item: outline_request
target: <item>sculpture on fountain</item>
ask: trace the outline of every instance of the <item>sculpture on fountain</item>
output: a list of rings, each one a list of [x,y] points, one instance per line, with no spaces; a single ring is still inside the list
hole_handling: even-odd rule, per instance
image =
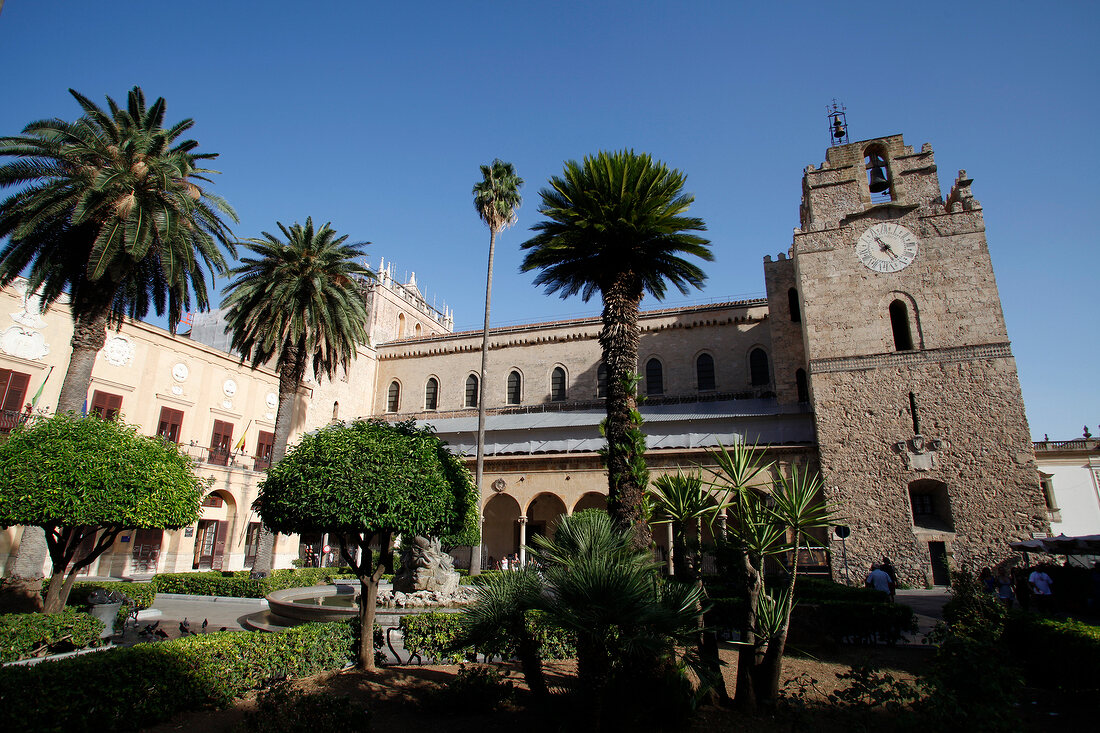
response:
[[[441,549],[440,539],[415,536],[408,542],[402,542],[401,561],[401,571],[394,576],[393,587],[395,591],[406,593],[429,591],[445,596],[452,596],[458,590],[460,574],[454,570],[453,558]]]

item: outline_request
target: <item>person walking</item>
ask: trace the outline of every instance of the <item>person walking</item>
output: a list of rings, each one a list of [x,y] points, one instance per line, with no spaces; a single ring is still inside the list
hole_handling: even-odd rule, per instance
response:
[[[999,601],[1006,606],[1006,608],[1011,609],[1014,603],[1015,595],[1013,589],[1013,581],[1008,571],[1002,568],[998,573],[994,581],[996,595]]]
[[[867,576],[865,582],[867,587],[885,594],[885,600],[891,601],[893,597],[893,592],[894,585],[890,578],[890,575],[883,570],[879,564],[876,563],[871,565],[871,570]]]
[[[895,600],[898,578],[896,569],[891,562],[889,558],[884,556],[881,563],[880,568],[889,576],[891,585],[890,588],[890,594],[891,602]]]

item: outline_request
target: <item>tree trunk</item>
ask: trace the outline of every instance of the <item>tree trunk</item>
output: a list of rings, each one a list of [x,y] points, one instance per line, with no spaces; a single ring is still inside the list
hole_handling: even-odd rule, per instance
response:
[[[683,522],[671,521],[673,537],[672,558],[673,556],[673,575],[678,581],[685,582],[690,582],[692,574],[690,571],[687,555],[687,544],[684,535],[685,528]]]
[[[602,327],[599,338],[607,371],[607,386],[605,435],[607,442],[606,457],[609,487],[608,510],[618,526],[633,532],[635,547],[648,549],[653,539],[642,509],[646,478],[644,459],[644,440],[636,417],[637,401],[634,380],[637,370],[639,336],[638,321],[639,308],[643,293],[639,279],[629,273],[601,287],[603,302]]]
[[[289,437],[292,431],[297,395],[304,376],[307,356],[303,344],[288,349],[279,371],[279,401],[269,469],[280,461],[286,454]],[[257,549],[251,573],[253,577],[262,577],[268,575],[274,566],[274,547],[275,535],[266,525],[262,524],[257,541]]]
[[[759,648],[755,634],[756,618],[756,610],[763,584],[761,574],[753,565],[747,552],[739,551],[739,564],[744,575],[743,584],[746,594],[746,606],[742,619],[741,630],[741,643],[738,650],[736,683],[734,699],[740,709],[750,713],[755,711],[757,699],[754,681],[758,659]]]
[[[56,409],[58,413],[70,412],[79,415],[84,411],[90,385],[92,372],[98,352],[103,348],[106,340],[107,323],[109,310],[105,308],[98,308],[78,302],[74,304],[73,316],[74,320],[74,331],[71,341],[71,356],[64,378]],[[86,311],[77,310],[83,306],[90,309]]]
[[[482,336],[481,363],[478,390],[478,422],[476,456],[475,484],[477,489],[479,513],[483,494],[483,482],[486,406],[486,375],[489,344],[490,312],[496,230],[490,227],[490,241],[488,258],[483,332]],[[470,575],[481,574],[480,534],[478,540],[471,548]]]
[[[786,642],[788,634],[791,613],[793,609],[795,584],[798,571],[798,558],[799,546],[796,534],[796,539],[791,574],[788,585],[785,591],[788,605],[783,623],[778,633],[769,642],[759,672],[757,694],[758,702],[772,707],[777,701]]]
[[[517,635],[518,641],[518,652],[524,677],[529,689],[536,698],[545,699],[549,694],[544,675],[539,645],[527,628],[524,620],[524,627]]]
[[[373,672],[376,668],[374,655],[373,634],[379,585],[386,566],[384,560],[375,565],[368,539],[360,535],[359,542],[361,558],[358,565],[352,555],[350,546],[346,538],[342,544],[341,553],[351,566],[355,569],[361,585],[359,614],[360,622],[360,641],[357,664],[360,669]],[[382,536],[381,556],[384,558],[391,554],[393,549],[393,535],[385,532]]]
[[[0,581],[0,613],[19,613],[42,612],[43,602],[41,592],[44,575],[42,570],[47,553],[46,539],[43,529],[37,526],[24,526],[10,577]]]

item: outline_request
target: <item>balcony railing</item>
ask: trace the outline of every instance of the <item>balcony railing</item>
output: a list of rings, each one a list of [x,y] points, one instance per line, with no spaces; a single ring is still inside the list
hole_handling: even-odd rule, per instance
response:
[[[17,426],[25,422],[30,415],[26,412],[13,410],[0,410],[0,434],[8,434]]]
[[[1100,449],[1100,439],[1094,438],[1080,438],[1076,439],[1061,441],[1038,441],[1033,444],[1036,452],[1068,451],[1072,450],[1083,451],[1090,451]]]
[[[244,451],[235,451],[219,449],[214,449],[194,443],[180,445],[180,450],[191,457],[198,463],[250,470],[261,472],[267,470],[270,466],[270,456],[257,456],[249,454]]]

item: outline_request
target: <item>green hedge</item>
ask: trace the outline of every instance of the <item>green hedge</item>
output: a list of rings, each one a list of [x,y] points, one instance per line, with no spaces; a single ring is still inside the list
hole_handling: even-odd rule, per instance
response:
[[[872,591],[870,602],[863,600],[863,594],[849,594],[845,600],[842,592],[838,598],[799,599],[796,603],[791,620],[792,634],[805,639],[815,639],[824,637],[856,643],[874,644],[879,642],[894,643],[905,633],[914,633],[916,629],[916,617],[911,607],[903,604],[883,602],[881,594]],[[745,599],[739,597],[709,598],[712,607],[706,612],[706,622],[709,627],[739,629],[744,612]]]
[[[471,646],[462,646],[462,615],[457,613],[428,612],[430,613],[402,615],[400,622],[404,647],[412,655],[419,655],[422,659],[431,658],[456,662],[474,658],[477,653],[509,659],[515,658],[517,650],[514,640],[503,636],[495,642],[475,649]],[[564,659],[576,656],[575,641],[570,634],[548,623],[542,615],[533,611],[529,616],[529,628],[541,644],[541,655],[543,659]]]
[[[60,731],[137,730],[168,719],[179,711],[226,706],[236,697],[282,676],[307,676],[324,670],[339,669],[352,659],[352,631],[347,623],[300,625],[279,633],[231,632],[193,636],[117,649],[24,667],[0,668],[0,703],[6,720],[15,722],[22,730]]]
[[[88,614],[67,608],[59,613],[49,615],[38,613],[0,615],[0,662],[9,662],[39,656],[46,652],[56,653],[100,645],[100,635],[104,627],[101,621]]]
[[[1089,625],[1072,619],[1056,620],[1018,611],[1010,616],[1001,639],[1023,670],[1029,684],[1042,688],[1100,692],[1100,627]]]
[[[158,592],[229,597],[262,598],[274,591],[298,587],[307,587],[322,583],[330,583],[335,579],[353,579],[357,577],[347,568],[296,568],[275,570],[266,578],[252,579],[248,570],[225,573],[219,571],[157,574],[153,579],[152,584]]]

